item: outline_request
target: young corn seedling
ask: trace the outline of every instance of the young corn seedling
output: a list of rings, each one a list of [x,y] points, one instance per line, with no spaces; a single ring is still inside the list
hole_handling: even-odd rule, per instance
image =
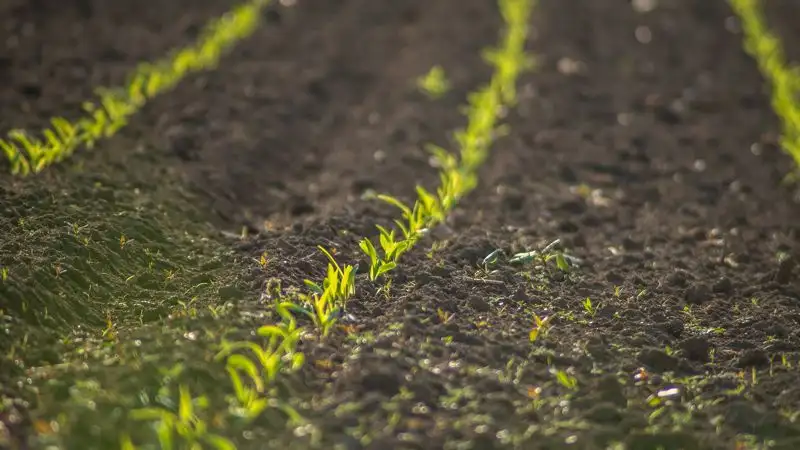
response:
[[[30,163],[25,154],[12,142],[0,140],[0,147],[11,165],[12,174],[18,174],[24,176],[29,174],[31,170]]]
[[[34,172],[39,172],[51,157],[53,151],[49,149],[39,140],[29,136],[22,130],[13,130],[8,133],[9,138],[17,142],[22,148],[30,165],[30,169]]]
[[[225,341],[221,344],[221,349],[214,358],[218,360],[226,357],[230,363],[230,357],[238,355],[242,357],[234,359],[236,369],[244,369],[247,374],[254,373],[249,369],[241,365],[243,356],[235,352],[242,350],[250,350],[259,366],[258,372],[260,381],[251,379],[258,392],[263,392],[263,387],[272,383],[287,361],[291,371],[299,369],[304,364],[304,354],[295,351],[303,328],[298,327],[294,318],[287,310],[281,312],[285,320],[277,325],[268,325],[260,327],[257,331],[258,335],[267,339],[267,344],[262,346],[254,342],[244,341],[231,342]]]
[[[585,312],[592,318],[594,318],[597,312],[597,306],[594,305],[589,297],[587,297],[583,302],[583,307]]]
[[[327,275],[321,285],[309,280],[304,280],[305,285],[312,292],[308,294],[300,294],[301,299],[312,306],[312,311],[303,310],[313,321],[322,334],[326,336],[337,320],[346,303],[355,293],[355,277],[357,266],[346,265],[341,267],[330,253],[322,247],[317,246],[328,258]]]
[[[558,383],[569,390],[573,391],[578,389],[578,383],[577,378],[571,375],[567,371],[561,370],[551,369],[551,373],[555,376]]]
[[[379,232],[379,243],[383,255],[379,254],[375,246],[369,238],[363,238],[359,244],[361,249],[370,259],[370,265],[369,276],[371,281],[375,281],[380,276],[396,268],[398,259],[416,243],[421,235],[425,233],[430,225],[444,218],[444,213],[437,198],[421,187],[417,187],[418,199],[413,208],[409,208],[406,204],[392,196],[380,195],[377,198],[399,209],[405,222],[395,219],[395,223],[402,233],[402,239],[398,239],[395,229],[389,230],[382,226],[376,225]]]
[[[545,267],[549,261],[554,261],[558,269],[565,273],[571,272],[571,265],[576,265],[580,263],[580,259],[573,257],[555,248],[560,244],[560,239],[556,239],[539,251],[535,250],[534,251],[515,254],[509,261],[511,264],[527,264],[533,262],[540,266]]]
[[[188,388],[183,385],[179,385],[179,400],[177,413],[164,408],[153,407],[136,409],[130,412],[132,420],[153,422],[161,449],[166,450],[185,448],[196,450],[202,449],[205,444],[216,450],[235,450],[236,446],[231,441],[224,437],[210,432],[205,421],[196,415],[196,411],[208,409],[208,400],[204,397],[192,398]]]
[[[551,320],[552,316],[547,317],[543,318],[534,313],[534,323],[532,328],[529,334],[529,339],[531,343],[535,343],[539,337],[544,337],[549,333],[551,326]]]
[[[264,396],[266,385],[256,364],[250,359],[242,355],[236,354],[228,357],[226,368],[232,382],[235,393],[235,397],[229,399],[232,412],[235,416],[242,417],[246,422],[250,422],[255,419],[266,409],[270,406],[269,399]],[[241,373],[244,373],[250,383],[246,383],[242,378]]]
[[[456,206],[459,200],[477,185],[477,170],[487,157],[489,148],[495,139],[506,132],[506,127],[496,125],[505,107],[512,106],[516,99],[515,82],[522,71],[532,66],[525,55],[524,45],[527,34],[527,20],[532,7],[532,0],[500,0],[500,6],[506,27],[500,48],[486,51],[484,57],[495,69],[491,81],[468,98],[468,104],[464,109],[468,122],[465,128],[453,134],[460,151],[457,155],[435,145],[427,145],[433,161],[440,169],[440,183],[434,195],[421,186],[417,186],[417,198],[412,208],[390,195],[378,195],[377,198],[400,209],[403,219],[394,221],[402,235],[403,240],[395,240],[393,232],[381,230],[381,244],[384,254],[380,255],[372,242],[365,238],[360,244],[361,249],[370,259],[370,279],[374,280],[394,269],[400,256],[414,246],[421,236],[425,235],[430,228],[445,221],[448,215]],[[435,80],[436,74],[430,73],[427,81]]]
[[[450,90],[450,83],[446,76],[444,69],[439,65],[432,67],[428,73],[417,80],[417,87],[431,99],[436,99],[442,96]]]

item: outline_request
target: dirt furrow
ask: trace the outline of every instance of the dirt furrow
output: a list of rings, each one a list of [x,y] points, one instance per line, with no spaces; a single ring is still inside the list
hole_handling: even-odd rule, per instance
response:
[[[491,5],[483,2],[437,3],[434,7],[418,0],[404,0],[386,5],[368,1],[350,0],[333,4],[306,2],[273,11],[270,21],[251,38],[236,48],[219,70],[194,76],[168,96],[157,99],[132,124],[126,135],[147,150],[143,158],[164,158],[169,170],[186,176],[188,184],[204,196],[217,224],[233,227],[247,225],[255,231],[263,229],[265,220],[280,228],[304,217],[330,214],[358,197],[367,189],[394,190],[396,185],[408,192],[414,184],[400,182],[423,171],[428,162],[421,145],[444,134],[428,108],[437,111],[416,88],[414,80],[435,64],[446,63],[456,74],[449,99],[453,107],[463,101],[465,93],[482,79],[480,48],[494,42],[495,18],[475,30],[471,26],[473,17],[491,17]],[[453,26],[440,27],[446,16]],[[411,157],[414,165],[403,163]]]
[[[33,447],[53,445],[105,448],[115,445],[124,429],[138,442],[151,434],[146,423],[134,423],[122,412],[152,403],[179,379],[214,405],[225,405],[232,389],[223,366],[213,358],[222,339],[246,338],[252,329],[276,319],[267,315],[269,305],[251,289],[266,278],[256,263],[234,280],[225,277],[243,261],[228,254],[207,262],[194,245],[201,246],[216,256],[218,239],[197,236],[185,220],[212,221],[227,228],[245,224],[258,231],[264,218],[274,221],[278,230],[240,244],[256,259],[266,249],[269,261],[266,276],[280,275],[286,285],[302,285],[302,278],[317,278],[317,243],[341,249],[340,258],[356,257],[354,238],[374,231],[374,221],[386,219],[385,211],[366,202],[350,202],[367,188],[402,194],[435,175],[419,147],[428,140],[446,144],[446,133],[463,121],[456,110],[468,91],[484,81],[488,71],[480,59],[480,48],[496,43],[499,22],[493,4],[482,2],[449,2],[430,7],[414,0],[384,5],[355,0],[333,5],[305,4],[269,10],[264,27],[225,58],[219,71],[191,75],[172,92],[154,99],[116,136],[103,142],[94,152],[78,155],[63,168],[42,175],[52,182],[46,190],[32,179],[9,190],[9,222],[31,222],[22,209],[33,198],[52,198],[52,221],[74,220],[77,226],[66,230],[94,251],[93,235],[103,239],[102,249],[114,262],[120,253],[126,265],[115,266],[112,281],[102,272],[67,270],[94,283],[106,283],[115,309],[91,312],[94,319],[107,315],[108,329],[80,328],[71,333],[30,331],[35,347],[52,347],[44,357],[31,351],[3,379],[31,378],[30,385],[1,393],[24,422],[13,425],[11,440],[36,431]],[[144,216],[145,227],[154,224],[153,216],[182,219],[157,222],[166,239],[183,250],[164,254],[204,265],[208,276],[197,276],[183,264],[145,269],[128,263],[131,256],[152,255],[150,235],[137,235],[130,246],[122,237],[140,231],[136,224],[106,230],[100,216],[125,217],[133,211]],[[244,448],[308,444],[291,430],[284,434],[286,418],[271,409],[242,435],[240,422],[221,426],[217,415],[212,426]],[[414,79],[435,64],[444,64],[455,88],[442,100],[433,104],[416,90]],[[281,398],[300,408],[314,392],[296,378],[286,377],[275,384]],[[164,289],[166,294],[115,295],[141,269],[148,289]],[[37,258],[75,258],[49,248],[64,237],[48,236]],[[58,270],[52,275],[53,295],[63,295]],[[224,260],[236,265],[218,278],[217,269]],[[15,270],[12,288],[29,286]],[[31,328],[13,314],[14,330]],[[28,256],[10,247],[13,263]],[[16,351],[26,348],[15,340],[7,345]],[[85,200],[93,205],[88,215],[80,206]],[[49,313],[39,308],[33,319]],[[73,210],[66,216],[58,206]]]
[[[706,449],[755,448],[771,440],[780,448],[794,448],[800,438],[795,412],[798,342],[795,204],[792,191],[779,183],[792,164],[775,145],[778,127],[755,64],[742,50],[740,37],[725,28],[731,13],[724,2],[660,1],[652,11],[637,10],[629,3],[543,0],[537,8],[535,50],[541,65],[521,91],[522,102],[509,119],[513,135],[499,142],[483,173],[482,187],[466,200],[450,224],[454,230],[436,230],[426,249],[409,256],[388,290],[366,285],[351,307],[350,336],[339,335],[325,345],[308,344],[304,383],[320,393],[305,402],[308,417],[325,431],[326,441],[356,448],[560,448]],[[582,261],[565,273],[551,263],[543,267],[500,262],[486,270],[479,262],[497,247],[511,254],[540,248],[559,237],[566,252]],[[533,343],[529,334],[536,327],[535,316],[549,320]],[[339,220],[335,229],[359,229],[362,220]]]
[[[776,1],[764,2],[763,6],[769,25],[776,33],[780,40],[790,64],[800,64],[800,45],[798,45],[800,34],[800,30],[796,23],[797,17],[800,16],[800,5],[796,2],[789,0],[774,0]]]
[[[117,281],[107,292],[119,315],[135,304],[143,324],[73,332],[66,338],[42,332],[14,315],[1,318],[30,333],[33,345],[52,350],[43,356],[17,357],[18,341],[4,346],[17,368],[0,376],[13,390],[0,392],[17,421],[5,436],[13,444],[37,429],[34,447],[111,448],[125,429],[139,443],[154,437],[149,424],[132,421],[123,411],[174,402],[178,382],[214,407],[201,413],[212,431],[233,440],[239,448],[490,449],[494,448],[669,449],[796,448],[800,445],[797,406],[800,326],[795,193],[779,182],[792,165],[776,146],[778,126],[755,64],[743,51],[726,2],[540,0],[533,17],[538,68],[520,87],[520,103],[507,117],[512,133],[498,142],[481,174],[481,186],[461,204],[447,225],[435,229],[384,283],[371,284],[360,276],[357,294],[328,340],[307,334],[300,345],[307,361],[301,371],[279,375],[268,395],[297,409],[306,423],[300,426],[272,407],[249,424],[226,408],[233,390],[222,363],[214,357],[222,339],[252,339],[251,330],[273,321],[266,286],[301,286],[304,278],[319,279],[326,261],[315,246],[331,247],[340,261],[365,265],[356,241],[392,215],[359,197],[368,188],[406,196],[415,184],[436,181],[420,145],[430,141],[447,145],[448,132],[464,123],[457,110],[466,93],[489,77],[478,50],[496,42],[499,23],[494,2],[345,0],[269,9],[264,27],[232,52],[218,71],[193,75],[171,93],[153,101],[120,133],[70,171],[54,171],[49,186],[11,185],[14,235],[33,240],[23,208],[33,198],[51,198],[37,209],[35,230],[62,227],[63,217],[81,220],[63,236],[104,240],[96,247],[127,264],[155,253],[118,240],[119,227],[79,228],[119,209],[166,218],[165,208],[185,216],[183,221],[166,221],[163,235],[151,240],[210,247],[196,265],[220,271],[221,261],[235,261],[242,274],[198,277],[171,260],[143,279],[140,293],[128,298]],[[231,230],[243,225],[261,233],[238,241],[236,259],[190,233],[176,241],[187,217]],[[412,80],[436,63],[445,66],[455,89],[434,103],[416,91]],[[569,259],[510,264],[512,254],[541,248],[558,237]],[[63,235],[47,236],[41,265],[58,296],[63,289],[60,265],[53,276],[47,257]],[[148,309],[148,293],[163,289],[170,297]],[[177,301],[205,284],[197,303]],[[490,264],[481,261],[498,248],[506,254]],[[87,213],[76,207],[84,198],[97,201]],[[71,182],[97,182],[92,189],[68,188]],[[114,275],[127,283],[127,268]]]
[[[72,119],[82,114],[81,104],[95,98],[93,90],[99,87],[114,87],[122,83],[138,63],[162,58],[171,49],[189,44],[196,38],[205,23],[239,3],[234,1],[175,1],[165,4],[153,1],[114,1],[78,0],[53,2],[8,0],[0,4],[0,93],[0,132],[5,133],[14,128],[33,129],[48,125],[50,117],[61,116]]]

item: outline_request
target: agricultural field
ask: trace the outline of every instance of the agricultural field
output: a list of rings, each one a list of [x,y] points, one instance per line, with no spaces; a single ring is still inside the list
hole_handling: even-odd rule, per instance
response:
[[[792,0],[334,0],[170,0],[0,0],[0,450],[496,449],[682,450],[800,449],[800,38],[800,4]]]

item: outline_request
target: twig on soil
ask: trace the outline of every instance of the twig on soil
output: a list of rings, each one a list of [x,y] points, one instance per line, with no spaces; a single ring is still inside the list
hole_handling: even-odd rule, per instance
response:
[[[468,277],[459,277],[460,280],[472,282],[481,284],[504,285],[505,285],[505,282],[499,280],[487,279],[476,278]]]

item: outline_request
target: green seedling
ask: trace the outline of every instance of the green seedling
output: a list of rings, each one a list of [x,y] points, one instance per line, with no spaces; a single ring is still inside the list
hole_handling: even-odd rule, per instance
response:
[[[444,324],[448,323],[452,320],[455,315],[454,313],[447,312],[440,308],[437,308],[437,316],[440,322]]]
[[[379,256],[372,242],[367,238],[363,238],[359,244],[361,249],[368,257],[370,261],[369,277],[371,281],[375,281],[380,276],[398,266],[394,260],[386,260],[397,255],[398,244],[394,240],[393,231],[388,238],[385,238],[383,233],[381,236],[381,242],[384,253],[383,257]]]
[[[234,388],[235,395],[229,399],[233,414],[249,422],[257,418],[265,409],[273,404],[265,395],[269,386],[271,386],[282,369],[286,367],[291,371],[295,371],[302,367],[305,361],[304,355],[296,350],[302,329],[297,326],[293,316],[284,305],[277,305],[277,310],[284,320],[281,324],[263,326],[257,330],[257,334],[268,339],[268,343],[262,346],[252,342],[229,342],[223,341],[222,348],[214,359],[226,358],[226,368]],[[239,350],[250,350],[255,360],[235,352]],[[297,413],[282,407],[291,418]]]
[[[229,356],[226,369],[232,382],[235,393],[235,401],[231,401],[234,415],[241,417],[248,421],[252,421],[260,415],[269,406],[269,402],[267,398],[263,396],[265,389],[265,385],[257,367],[253,361],[242,355],[237,354]],[[241,377],[241,373],[245,374],[250,383],[246,383]]]
[[[450,83],[446,76],[444,69],[439,65],[432,67],[428,73],[417,80],[417,85],[420,90],[432,99],[437,99],[446,93],[450,88]]]
[[[597,312],[597,309],[593,304],[590,298],[588,296],[583,302],[584,311],[591,317],[594,318]]]
[[[302,329],[296,326],[293,318],[289,323],[284,322],[278,325],[266,325],[258,329],[257,334],[268,339],[266,345],[260,345],[254,342],[242,341],[233,342],[223,341],[220,350],[214,358],[218,360],[237,355],[245,357],[235,352],[242,350],[249,350],[260,367],[259,371],[262,382],[253,381],[256,387],[272,383],[284,366],[284,359],[289,361],[289,369],[293,371],[302,367],[304,360],[303,354],[295,351]],[[236,358],[237,362],[242,358]]]
[[[31,170],[30,163],[27,158],[17,146],[12,142],[0,140],[0,147],[11,165],[12,173],[24,176],[29,174]]]
[[[298,309],[296,304],[287,305],[304,313],[311,318],[323,336],[327,336],[337,320],[340,313],[344,308],[346,303],[355,293],[355,275],[358,267],[349,265],[340,266],[330,252],[320,246],[317,247],[329,258],[327,274],[321,285],[309,280],[303,280],[311,294],[300,294],[298,298],[305,303],[311,305],[311,310],[300,308]]]
[[[543,318],[534,313],[534,323],[532,328],[529,334],[529,339],[531,343],[535,343],[539,337],[544,337],[549,333],[551,326],[551,320],[552,316],[547,317]]]
[[[381,246],[384,254],[380,256],[375,245],[362,240],[359,247],[371,259],[370,279],[374,280],[394,269],[401,255],[412,248],[431,228],[444,222],[459,200],[477,185],[477,170],[487,157],[492,142],[507,132],[507,127],[498,124],[499,117],[516,101],[515,83],[521,72],[532,67],[525,53],[525,41],[528,31],[527,18],[532,7],[532,0],[500,0],[500,7],[507,26],[500,47],[485,52],[487,61],[494,67],[494,74],[490,82],[469,96],[467,105],[463,110],[468,119],[466,127],[455,132],[453,137],[459,148],[457,154],[432,144],[426,146],[439,170],[439,185],[434,193],[420,186],[416,187],[417,198],[412,207],[389,195],[377,195],[376,198],[401,210],[402,220],[393,221],[403,238],[395,238],[393,231],[381,229]],[[557,266],[567,268],[566,258],[558,257]],[[434,70],[427,81],[435,80],[438,76]]]
[[[262,269],[266,269],[268,262],[267,256],[267,252],[265,250],[260,256],[260,257],[257,261],[259,265]]]
[[[551,261],[555,261],[556,266],[561,272],[568,273],[571,271],[571,264],[576,265],[580,263],[579,259],[554,249],[560,244],[560,239],[556,239],[542,249],[528,252],[518,253],[512,256],[508,263],[517,264],[522,264],[537,263],[543,266]]]
[[[577,378],[571,375],[563,370],[555,370],[551,369],[551,373],[555,375],[557,381],[564,387],[570,390],[577,390],[578,386]]]
[[[200,449],[205,444],[216,450],[236,450],[235,444],[223,436],[210,432],[205,421],[196,415],[196,411],[201,411],[209,408],[208,400],[204,397],[192,398],[188,388],[183,385],[179,385],[179,400],[177,413],[164,408],[154,407],[136,409],[130,412],[132,420],[153,422],[161,449],[170,450],[181,448]],[[134,445],[129,441],[130,446]]]
[[[449,245],[449,241],[445,240],[441,241],[437,241],[432,244],[429,251],[425,254],[429,259],[433,259],[436,253],[445,248]]]

